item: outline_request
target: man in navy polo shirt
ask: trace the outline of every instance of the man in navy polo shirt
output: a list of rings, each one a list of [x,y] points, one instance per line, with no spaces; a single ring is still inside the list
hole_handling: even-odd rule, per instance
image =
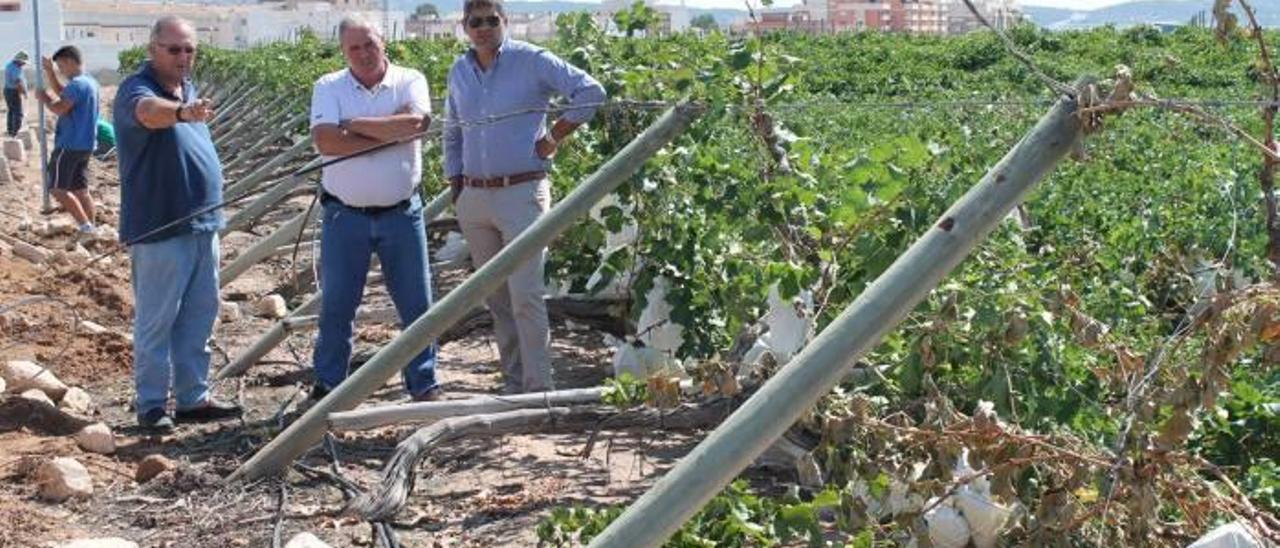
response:
[[[168,16],[158,20],[152,28],[148,60],[119,86],[113,111],[121,182],[120,237],[130,247],[135,305],[134,332],[134,367],[137,413],[140,426],[159,431],[172,430],[174,423],[166,409],[171,383],[176,403],[176,420],[203,421],[239,417],[241,408],[213,399],[207,382],[210,354],[208,343],[218,311],[218,231],[224,223],[217,209],[186,219],[195,212],[222,201],[222,170],[206,122],[214,116],[208,99],[200,99],[189,76],[196,57],[195,26],[180,17]]]
[[[48,90],[37,90],[36,98],[58,116],[55,137],[55,146],[48,163],[48,182],[51,193],[62,207],[76,222],[79,228],[78,237],[93,235],[94,205],[88,189],[88,169],[90,156],[95,149],[99,109],[99,85],[93,78],[83,72],[81,52],[74,46],[64,46],[56,51],[53,56],[42,60],[43,67],[47,75]],[[58,72],[68,80],[64,85],[58,77]]]

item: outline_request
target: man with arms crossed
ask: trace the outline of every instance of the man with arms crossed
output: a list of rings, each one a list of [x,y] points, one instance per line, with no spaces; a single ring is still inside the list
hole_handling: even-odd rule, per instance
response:
[[[430,276],[422,204],[418,189],[421,178],[421,143],[415,139],[323,168],[322,178],[321,309],[318,336],[314,353],[315,381],[311,394],[313,401],[324,397],[347,377],[352,347],[353,319],[362,297],[372,253],[377,253],[389,293],[404,326],[416,320],[431,304]],[[389,63],[381,35],[369,22],[349,17],[339,24],[339,42],[349,67],[321,77],[314,86],[311,109],[311,129],[316,148],[326,159],[352,154],[384,143],[404,140],[422,132],[429,123],[430,102],[427,82],[421,72]],[[443,395],[435,376],[435,344],[413,358],[403,371],[404,386],[415,401],[439,400]]]
[[[200,99],[189,76],[196,57],[196,32],[190,21],[168,15],[154,23],[148,48],[149,59],[119,86],[113,110],[121,184],[120,239],[130,246],[135,307],[134,330],[134,368],[138,422],[146,429],[169,431],[175,425],[166,408],[171,382],[179,421],[208,421],[240,416],[241,408],[213,399],[207,382],[210,357],[208,342],[218,310],[218,231],[224,224],[218,208],[186,220],[192,213],[222,201],[222,170],[206,122],[214,116],[208,99]]]
[[[52,195],[78,225],[77,239],[93,235],[94,205],[88,189],[88,169],[90,157],[95,150],[99,112],[99,86],[95,80],[83,72],[81,52],[74,46],[64,46],[56,51],[51,59],[46,58],[42,60],[50,90],[37,90],[36,98],[58,116],[55,134],[55,145],[47,167],[49,186]],[[68,79],[65,85],[59,79],[58,72]]]
[[[444,141],[445,173],[451,184],[460,226],[477,267],[484,264],[551,207],[550,185],[546,174],[559,143],[594,115],[596,105],[606,100],[603,87],[589,75],[540,47],[505,37],[506,17],[501,0],[466,0],[462,24],[473,46],[456,60],[449,74]],[[549,325],[545,302],[544,251],[515,271],[504,286],[485,299],[494,322],[507,393],[552,390]],[[567,98],[572,106],[548,130],[545,114],[538,112],[503,118],[493,123],[482,122],[487,117],[530,109],[546,109],[555,93]]]

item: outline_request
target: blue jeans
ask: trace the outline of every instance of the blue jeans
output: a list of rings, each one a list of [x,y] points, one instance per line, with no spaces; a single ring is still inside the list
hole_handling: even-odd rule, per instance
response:
[[[372,253],[378,253],[388,291],[404,326],[413,322],[429,308],[432,302],[430,274],[421,201],[415,193],[408,206],[374,214],[360,212],[335,201],[325,201],[322,221],[320,283],[322,291],[319,331],[313,358],[317,385],[329,390],[338,386],[348,375],[355,315],[363,294]],[[424,394],[438,386],[435,375],[436,347],[434,341],[404,368],[402,375],[406,389],[415,396]]]
[[[16,88],[4,88],[4,98],[7,110],[6,116],[7,120],[7,135],[11,137],[16,136],[22,124],[23,115],[22,106],[22,97]]]
[[[135,302],[134,333],[134,371],[136,391],[136,413],[141,416],[153,408],[165,408],[171,384],[178,409],[189,409],[201,405],[209,396],[208,377],[210,354],[208,343],[219,308],[218,279],[219,244],[216,232],[202,232],[181,235],[156,242],[135,244],[130,247],[132,262],[132,283]]]

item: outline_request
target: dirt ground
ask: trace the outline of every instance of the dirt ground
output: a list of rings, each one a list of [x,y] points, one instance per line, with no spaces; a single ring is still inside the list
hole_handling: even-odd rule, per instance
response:
[[[10,253],[0,255],[0,360],[35,359],[70,385],[82,387],[93,397],[93,416],[114,430],[118,448],[112,456],[83,452],[71,438],[47,435],[34,428],[0,429],[0,546],[55,546],[70,539],[117,536],[148,546],[270,546],[278,517],[284,540],[306,530],[333,546],[376,546],[371,525],[339,514],[344,499],[335,481],[313,480],[293,470],[282,480],[227,485],[220,481],[279,432],[307,387],[313,333],[297,331],[244,377],[215,384],[219,397],[242,402],[248,412],[241,421],[202,425],[181,425],[172,436],[146,437],[137,430],[132,408],[130,271],[127,253],[118,253],[89,267],[35,265]],[[433,453],[418,470],[417,488],[392,526],[404,546],[523,546],[537,544],[534,528],[556,506],[616,504],[633,498],[698,441],[698,434],[605,431],[586,457],[581,455],[590,433],[464,439]],[[296,268],[285,255],[258,266],[223,290],[223,299],[243,304],[245,315],[216,327],[214,370],[241,352],[274,322],[250,314],[248,304],[286,284]],[[40,236],[40,225],[65,213],[41,214],[40,179],[34,155],[24,164],[11,165],[20,181],[0,185],[0,233],[53,250],[64,249],[70,235]],[[480,329],[467,338],[442,346],[438,372],[451,399],[494,392],[501,386],[492,333]],[[557,384],[562,388],[598,385],[609,373],[610,352],[599,334],[557,326],[553,332]],[[370,487],[397,443],[416,429],[405,426],[336,435],[338,466],[345,478]],[[90,498],[59,503],[41,501],[30,464],[57,456],[73,456],[88,468],[96,490]],[[91,190],[100,205],[99,224],[115,224],[120,193],[115,161],[92,161]],[[178,469],[141,485],[133,480],[138,460],[159,453],[181,464]],[[356,355],[365,354],[396,335],[396,325],[360,325]],[[223,239],[224,261],[269,231],[260,225],[253,234],[233,233]],[[396,378],[366,404],[407,401]],[[314,469],[333,466],[330,454],[318,446],[300,461]],[[305,208],[310,198],[301,195],[265,223],[268,227]],[[389,306],[380,284],[369,287],[368,300]],[[107,332],[92,335],[76,325],[86,319],[105,327]],[[115,247],[102,242],[90,248],[96,254]],[[283,492],[283,513],[276,512]]]

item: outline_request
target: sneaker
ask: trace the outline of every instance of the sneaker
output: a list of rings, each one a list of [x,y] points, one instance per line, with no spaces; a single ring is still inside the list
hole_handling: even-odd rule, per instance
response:
[[[153,408],[139,416],[138,421],[139,426],[146,430],[158,433],[164,433],[171,432],[174,428],[174,424],[173,420],[163,408]]]
[[[175,414],[176,420],[184,422],[208,422],[240,417],[243,412],[240,406],[234,404],[221,402],[210,398],[201,405],[192,409],[178,410]]]
[[[445,393],[441,387],[436,386],[421,394],[412,397],[413,401],[418,402],[428,402],[441,401],[447,398],[446,397]]]

